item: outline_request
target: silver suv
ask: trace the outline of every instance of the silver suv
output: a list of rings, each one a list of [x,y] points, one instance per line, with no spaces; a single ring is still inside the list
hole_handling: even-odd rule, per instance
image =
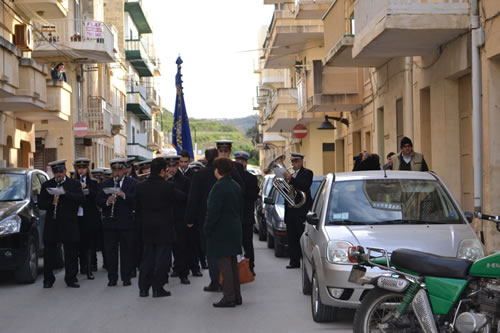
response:
[[[348,247],[357,245],[384,248],[390,252],[399,248],[408,248],[432,253],[444,256],[454,256],[472,260],[476,260],[485,254],[482,246],[456,201],[444,184],[435,174],[426,172],[388,171],[368,171],[329,174],[320,186],[311,211],[308,215],[305,230],[301,238],[301,245],[303,258],[302,271],[302,290],[304,294],[311,294],[311,306],[313,319],[318,322],[334,320],[336,308],[357,308],[370,287],[357,285],[347,281],[351,268],[347,255]],[[366,276],[376,276],[382,274],[377,268],[367,272]]]

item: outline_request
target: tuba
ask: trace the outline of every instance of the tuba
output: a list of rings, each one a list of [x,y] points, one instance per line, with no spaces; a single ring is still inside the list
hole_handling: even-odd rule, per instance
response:
[[[273,172],[275,176],[272,181],[272,184],[276,189],[284,198],[285,200],[291,208],[299,208],[303,206],[306,202],[306,195],[304,192],[296,190],[293,185],[291,185],[283,178],[283,173],[291,169],[291,167],[287,168],[284,165],[285,155],[281,155],[275,159],[269,164],[268,169]],[[295,202],[298,197],[300,199],[298,203]]]

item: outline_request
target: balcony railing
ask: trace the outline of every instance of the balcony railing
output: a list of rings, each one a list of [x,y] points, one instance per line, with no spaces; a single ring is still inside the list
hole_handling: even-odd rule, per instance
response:
[[[153,152],[144,145],[139,143],[127,143],[127,156],[134,157],[135,157],[140,160],[152,159],[153,157]]]
[[[115,45],[115,36],[112,28],[108,26],[103,22],[88,20],[60,19],[56,19],[48,21],[34,21],[34,47],[32,57],[44,58],[63,57],[86,63],[110,63],[115,61],[114,49]]]
[[[136,115],[142,120],[151,120],[152,114],[151,106],[147,102],[144,96],[146,95],[146,90],[144,86],[137,86],[133,88],[137,91],[130,91],[127,94],[127,111],[133,112]],[[140,92],[136,90],[143,90],[143,92]]]
[[[150,86],[146,88],[147,98],[147,102],[153,107],[160,107],[159,95],[158,95],[156,90],[154,87]]]
[[[147,146],[152,149],[156,150],[161,148],[162,145],[161,134],[157,126],[153,126],[152,121],[147,121],[146,123],[147,139]]]
[[[141,39],[127,39],[125,42],[125,50],[126,58],[131,64],[137,72],[141,77],[150,77],[154,76],[154,67],[149,54],[149,51],[143,43]]]
[[[69,8],[68,4],[69,0],[16,0],[15,3],[17,7],[24,11],[28,13],[33,12],[43,12],[43,17],[47,19],[61,19],[67,16]]]
[[[100,138],[111,137],[111,113],[105,100],[100,97],[90,97],[88,102],[88,106],[83,111],[82,120],[87,122],[89,130],[88,131],[87,137]]]
[[[320,19],[323,15],[328,9],[332,2],[331,0],[295,0],[295,9],[296,19]]]
[[[297,104],[297,100],[298,98],[297,93],[297,89],[295,88],[279,88],[274,91],[273,92],[272,96],[271,103],[272,110],[275,110],[279,104]]]

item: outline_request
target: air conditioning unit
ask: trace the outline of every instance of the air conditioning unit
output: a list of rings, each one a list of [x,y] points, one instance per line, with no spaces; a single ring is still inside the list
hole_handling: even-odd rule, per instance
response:
[[[24,52],[31,51],[33,50],[33,40],[32,27],[25,24],[16,24],[15,27],[14,43],[18,48]]]

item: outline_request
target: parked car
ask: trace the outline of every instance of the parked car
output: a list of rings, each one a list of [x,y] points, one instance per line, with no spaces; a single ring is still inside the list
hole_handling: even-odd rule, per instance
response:
[[[254,214],[256,223],[255,224],[255,231],[258,233],[260,241],[266,241],[267,232],[267,228],[265,218],[265,208],[266,204],[264,203],[265,199],[269,195],[272,188],[272,180],[275,175],[273,174],[267,174],[264,178],[260,184],[260,191],[259,198],[256,200]]]
[[[37,201],[43,183],[48,180],[48,176],[45,172],[34,169],[10,168],[0,168],[0,271],[14,271],[17,283],[32,283],[36,280],[38,272],[38,259],[43,250],[42,238],[45,219],[45,211],[38,208]]]
[[[484,255],[483,247],[458,204],[442,181],[434,173],[426,172],[396,171],[368,171],[329,174],[320,186],[311,211],[307,217],[306,229],[301,238],[301,245],[303,258],[302,271],[302,290],[304,294],[311,294],[311,307],[313,319],[318,322],[334,320],[336,308],[357,308],[371,286],[362,286],[347,282],[351,269],[347,256],[347,247],[358,246],[384,248],[391,252],[399,248],[413,249],[450,257],[457,257],[472,260],[478,259]],[[373,269],[367,271],[366,277],[380,276],[380,271]]]
[[[288,254],[288,243],[286,227],[284,220],[284,197],[273,187],[269,195],[265,200],[265,219],[267,226],[267,244],[268,248],[273,248],[276,257],[286,257]],[[311,188],[311,197],[314,199],[318,189],[325,176],[314,176]]]

